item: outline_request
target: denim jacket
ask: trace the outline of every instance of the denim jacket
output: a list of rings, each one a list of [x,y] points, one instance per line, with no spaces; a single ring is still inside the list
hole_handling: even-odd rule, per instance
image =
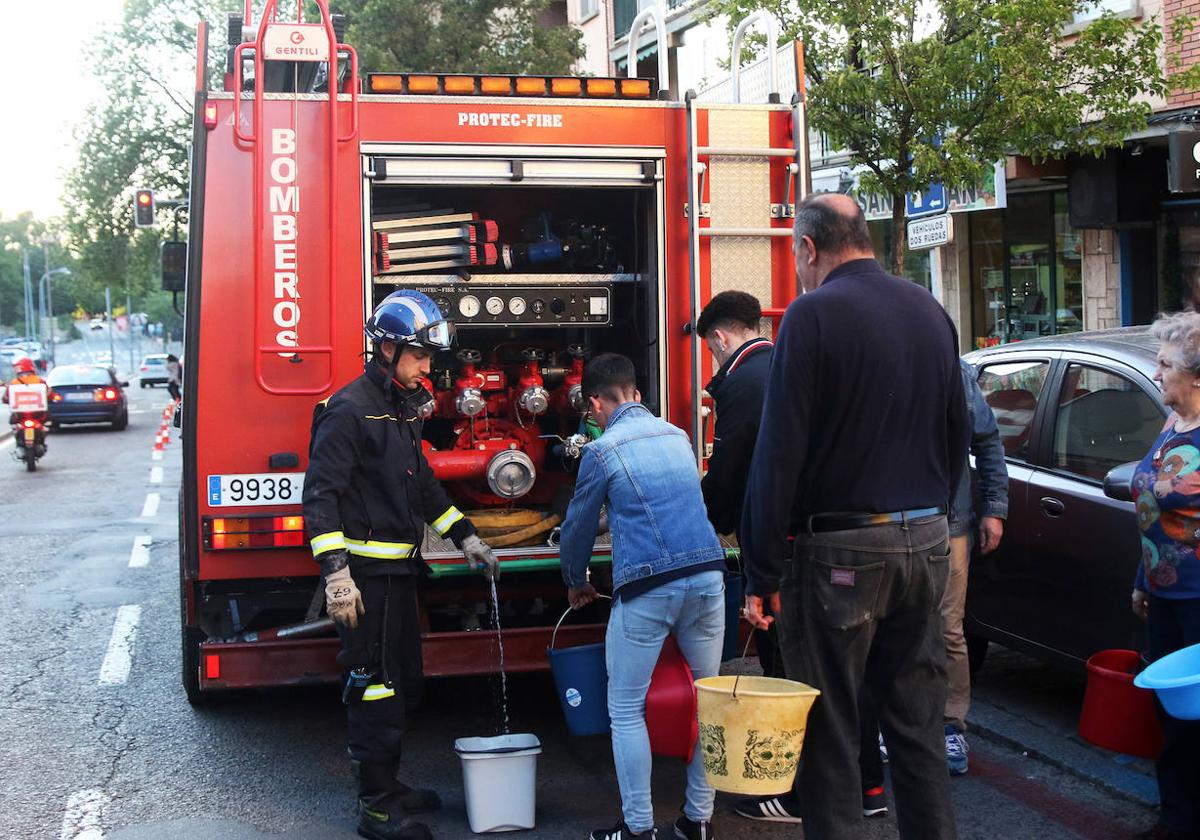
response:
[[[1008,478],[1004,451],[993,411],[984,398],[977,381],[977,372],[971,364],[960,360],[972,432],[969,450],[975,459],[976,485],[980,499],[980,510],[973,511],[971,473],[969,462],[965,464],[949,516],[949,528],[951,536],[958,536],[968,532],[977,518],[988,516],[1006,519],[1008,511]]]
[[[602,436],[584,448],[574,492],[561,533],[560,558],[564,580],[568,587],[583,585],[593,550],[601,504],[606,504],[613,545],[613,589],[632,581],[724,557],[723,549],[707,517],[691,445],[684,432],[654,415],[638,402],[624,403],[614,411]]]

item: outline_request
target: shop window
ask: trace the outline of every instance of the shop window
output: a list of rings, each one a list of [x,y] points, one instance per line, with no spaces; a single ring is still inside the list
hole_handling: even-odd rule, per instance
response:
[[[1097,19],[1106,12],[1110,12],[1119,17],[1133,17],[1140,14],[1139,0],[1092,0],[1074,14],[1074,23],[1083,24]]]
[[[1116,373],[1073,363],[1067,370],[1058,404],[1053,447],[1055,467],[1083,477],[1102,481],[1109,470],[1121,464],[1141,459],[1155,441],[1163,425],[1163,416],[1154,400],[1135,383]]]
[[[976,347],[1079,331],[1083,328],[1083,303],[1081,234],[1069,226],[1066,191],[1009,194],[1007,210],[993,214],[972,214],[971,226],[973,294],[975,302],[973,331]]]
[[[900,274],[928,290],[932,290],[931,259],[932,250],[910,250],[904,245],[904,269]],[[891,271],[892,224],[890,219],[868,222],[877,259],[886,270]]]
[[[986,366],[979,373],[978,382],[984,397],[995,415],[1006,456],[1024,460],[1029,457],[1033,423],[1038,398],[1045,382],[1050,364],[1043,360],[1014,361]]]

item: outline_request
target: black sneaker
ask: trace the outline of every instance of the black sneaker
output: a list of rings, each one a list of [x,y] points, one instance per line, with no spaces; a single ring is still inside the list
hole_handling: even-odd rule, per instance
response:
[[[886,794],[883,787],[875,787],[863,791],[862,797],[863,807],[863,817],[870,817],[884,815],[888,814],[888,807]]]
[[[678,840],[714,840],[715,836],[712,831],[711,825],[709,821],[696,822],[691,820],[685,815],[681,815],[674,824],[674,837]]]
[[[639,833],[632,832],[623,820],[619,820],[614,827],[608,828],[595,829],[589,835],[589,840],[657,840],[657,832],[655,828],[651,828],[646,831]]]
[[[750,819],[773,822],[797,824],[803,822],[791,797],[775,796],[743,799],[735,804],[734,811],[737,815]]]

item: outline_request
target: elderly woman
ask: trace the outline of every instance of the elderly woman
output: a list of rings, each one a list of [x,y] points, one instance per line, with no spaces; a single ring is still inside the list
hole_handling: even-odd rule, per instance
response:
[[[1187,312],[1158,317],[1150,332],[1161,342],[1154,379],[1160,383],[1164,403],[1174,412],[1134,474],[1133,492],[1141,534],[1142,558],[1132,595],[1133,611],[1148,622],[1149,657],[1153,660],[1200,641],[1200,313]],[[1142,836],[1148,838],[1198,838],[1200,829],[1200,722],[1173,719],[1160,711],[1167,743],[1156,765],[1162,812],[1157,826]]]

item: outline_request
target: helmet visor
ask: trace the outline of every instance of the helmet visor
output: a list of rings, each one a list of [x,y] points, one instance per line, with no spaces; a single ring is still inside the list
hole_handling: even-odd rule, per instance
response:
[[[415,343],[434,350],[444,351],[451,349],[454,343],[456,332],[454,323],[446,320],[441,320],[432,323],[418,330],[412,339]]]

